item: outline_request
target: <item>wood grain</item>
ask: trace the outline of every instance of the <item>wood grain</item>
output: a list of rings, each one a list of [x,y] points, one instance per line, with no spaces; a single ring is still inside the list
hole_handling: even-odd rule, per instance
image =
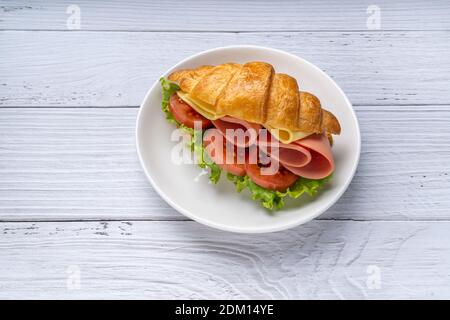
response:
[[[137,159],[134,137],[137,108],[113,108],[59,109],[47,108],[25,109],[5,108],[0,110],[0,221],[107,219],[111,220],[132,219],[161,220],[186,219],[169,207],[153,190],[145,178]],[[450,128],[447,120],[450,115],[450,106],[357,107],[362,134],[362,153],[358,171],[349,189],[338,203],[320,218],[325,219],[402,220],[450,220],[448,191],[450,187]]]
[[[8,32],[1,32],[0,50],[3,54],[0,63],[0,106],[138,106],[151,85],[167,69],[187,56],[212,47],[235,44],[258,44],[282,49],[300,56],[319,66],[335,79],[355,105],[368,105],[450,104],[450,92],[448,88],[450,77],[450,32],[391,32],[375,33],[367,32],[353,33],[325,32],[307,33],[189,33],[89,32],[85,33],[55,32]]]
[[[367,11],[370,5],[378,5],[381,13],[381,28],[385,30],[450,30],[450,21],[447,14],[448,2],[444,0],[423,1],[415,0],[402,0],[398,1],[380,0],[374,2],[369,0],[359,1],[346,0],[342,1],[297,1],[293,0],[271,1],[260,0],[250,1],[230,0],[226,1],[212,0],[192,0],[188,3],[180,0],[156,1],[135,0],[126,2],[77,0],[73,3],[79,6],[81,14],[81,30],[118,30],[151,31],[169,30],[176,31],[280,31],[293,30],[297,31],[314,30],[367,30],[367,20],[372,13]],[[42,1],[0,1],[0,12],[2,16],[0,23],[0,29],[41,30],[67,30],[66,20],[71,16],[66,11],[71,2]]]
[[[450,197],[450,128],[448,121],[450,114],[450,25],[448,1],[389,0],[340,1],[192,0],[144,1],[75,1],[81,10],[81,30],[68,30],[66,9],[70,2],[0,0],[0,299],[49,298],[164,298],[265,299],[278,298],[395,299],[450,299]],[[137,108],[149,87],[164,71],[180,60],[201,50],[232,44],[253,44],[274,47],[299,55],[320,67],[335,79],[356,106],[362,134],[362,152],[359,168],[349,189],[335,205],[318,219],[293,230],[265,235],[243,235],[220,232],[188,220],[169,207],[155,192],[145,178],[136,156],[134,133]],[[367,30],[368,5],[377,5],[381,10],[381,30]],[[79,270],[81,276],[80,289],[69,289],[71,272]],[[380,276],[379,289],[371,280],[376,278]]]
[[[450,261],[450,222],[357,222],[315,221],[289,231],[262,235],[243,235],[220,232],[193,222],[122,222],[33,223],[0,223],[0,247],[2,258],[0,266],[0,298],[120,298],[197,299],[201,298],[220,299],[273,299],[306,299],[341,299],[450,298],[450,279],[448,268]],[[74,289],[74,271],[80,274],[79,289]]]

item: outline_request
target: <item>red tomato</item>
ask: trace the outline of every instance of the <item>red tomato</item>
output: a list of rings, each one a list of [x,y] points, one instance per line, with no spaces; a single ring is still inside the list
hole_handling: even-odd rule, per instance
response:
[[[227,161],[226,154],[226,139],[222,135],[219,130],[215,129],[211,129],[207,131],[204,137],[204,141],[205,149],[211,159],[222,169],[237,176],[243,176],[246,174],[245,165],[244,163],[238,163],[237,154],[237,148],[238,147],[234,146],[233,153],[233,161]],[[216,141],[217,138],[220,141]]]
[[[264,188],[277,191],[285,191],[289,187],[294,184],[299,177],[280,165],[279,169],[276,174],[270,175],[262,175],[260,171],[261,169],[258,164],[252,164],[246,163],[246,173],[254,183]]]
[[[172,114],[177,121],[181,123],[190,128],[194,128],[194,122],[198,120],[201,124],[201,128],[204,129],[212,127],[212,122],[204,117],[196,111],[190,106],[181,99],[180,99],[176,93],[170,97],[169,104],[169,109]]]

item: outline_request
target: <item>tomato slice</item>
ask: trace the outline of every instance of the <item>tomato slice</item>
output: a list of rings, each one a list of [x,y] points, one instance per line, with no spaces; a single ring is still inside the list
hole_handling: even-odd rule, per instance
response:
[[[285,168],[280,164],[278,170],[275,174],[271,175],[261,175],[261,168],[258,164],[254,164],[246,163],[246,173],[254,183],[264,188],[277,191],[285,191],[289,187],[294,184],[299,177]]]
[[[240,162],[245,162],[243,161],[238,161],[238,151],[236,146],[233,146],[233,158],[227,159],[226,154],[227,150],[226,147],[227,141],[220,132],[219,130],[215,129],[209,129],[205,134],[203,139],[204,143],[205,149],[210,158],[222,169],[237,176],[243,176],[246,174],[245,163],[237,163]]]
[[[169,104],[169,109],[172,114],[177,121],[181,123],[190,128],[194,128],[194,124],[196,121],[200,122],[202,130],[212,127],[212,122],[204,117],[196,111],[190,106],[186,103],[175,93],[170,97]]]

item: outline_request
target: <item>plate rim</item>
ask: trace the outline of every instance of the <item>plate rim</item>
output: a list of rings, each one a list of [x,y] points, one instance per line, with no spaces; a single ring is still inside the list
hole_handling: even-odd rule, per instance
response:
[[[158,78],[149,89],[145,95],[140,105],[136,120],[135,138],[136,148],[140,164],[148,180],[153,188],[163,200],[179,213],[197,222],[212,228],[230,232],[248,234],[271,233],[286,230],[297,227],[310,221],[316,218],[325,212],[339,200],[348,188],[355,174],[359,164],[361,149],[361,136],[359,122],[352,104],[343,90],[327,73],[312,63],[303,58],[288,52],[282,50],[264,46],[254,45],[227,45],[213,48],[195,53],[183,59],[171,67],[158,77]],[[144,163],[139,142],[139,137],[140,121],[143,111],[143,106],[157,85],[159,85],[159,78],[164,77],[172,71],[191,59],[217,51],[229,49],[254,49],[270,51],[280,54],[289,56],[292,58],[300,60],[320,73],[322,73],[338,90],[350,108],[351,115],[356,126],[357,138],[357,151],[356,160],[351,173],[347,178],[340,191],[325,205],[318,209],[312,214],[306,216],[293,222],[273,227],[268,227],[248,228],[223,225],[219,223],[212,222],[206,219],[200,218],[190,212],[177,204],[168,196],[162,191],[149,173]]]

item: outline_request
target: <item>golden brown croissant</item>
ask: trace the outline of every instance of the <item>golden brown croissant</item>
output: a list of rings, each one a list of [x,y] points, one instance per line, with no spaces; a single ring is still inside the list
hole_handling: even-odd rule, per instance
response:
[[[341,129],[338,121],[332,113],[321,108],[320,100],[311,93],[300,91],[296,80],[288,75],[276,73],[272,65],[262,62],[250,62],[243,65],[232,63],[228,63],[215,66],[202,66],[195,69],[189,69],[176,71],[169,75],[169,80],[177,83],[183,92],[187,94],[191,102],[201,105],[207,114],[218,116],[231,116],[243,120],[264,125],[269,128],[282,129],[294,132],[315,133],[340,134]]]

